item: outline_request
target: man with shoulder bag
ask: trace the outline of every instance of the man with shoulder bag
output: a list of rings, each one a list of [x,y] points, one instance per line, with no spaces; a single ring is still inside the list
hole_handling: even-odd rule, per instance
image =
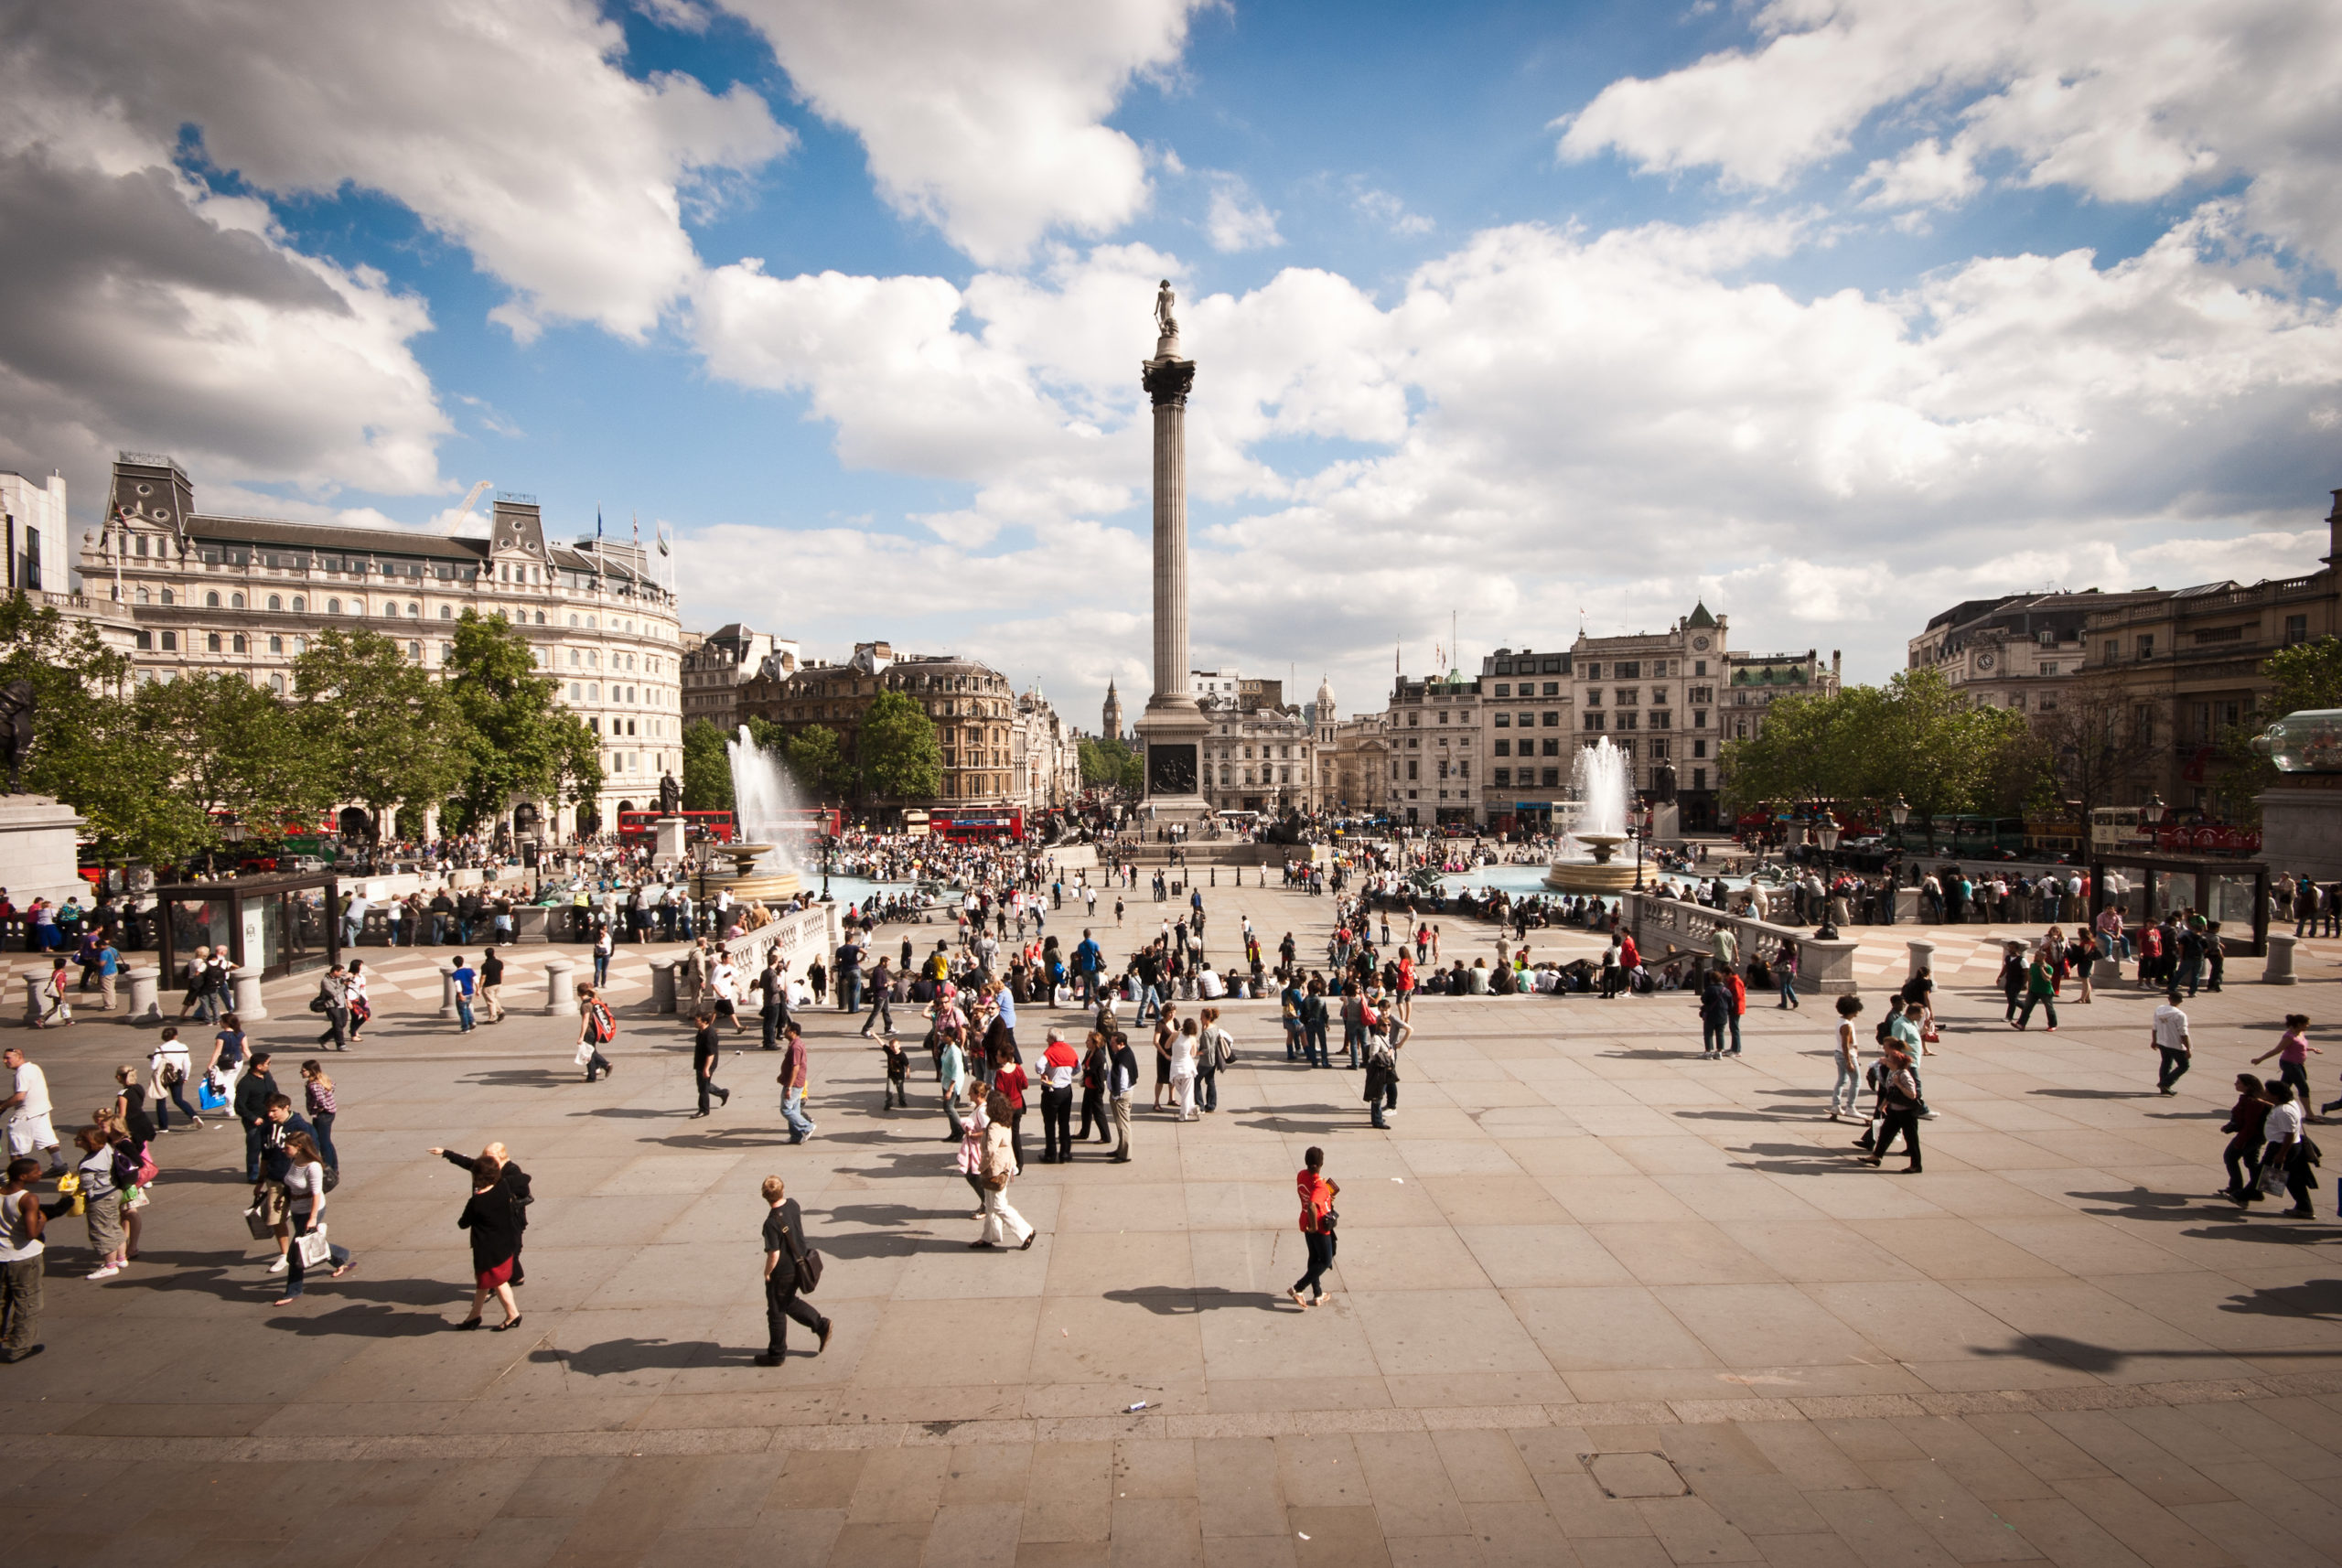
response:
[[[817,1288],[822,1271],[822,1255],[806,1244],[800,1205],[787,1197],[782,1177],[769,1175],[761,1184],[761,1192],[769,1208],[763,1223],[764,1278],[768,1329],[768,1348],[756,1359],[760,1366],[780,1366],[786,1355],[786,1326],[791,1318],[819,1335],[815,1355],[825,1349],[833,1332],[833,1323],[801,1298]]]

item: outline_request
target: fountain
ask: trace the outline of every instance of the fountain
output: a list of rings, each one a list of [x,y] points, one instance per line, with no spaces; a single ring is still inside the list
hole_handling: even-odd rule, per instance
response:
[[[726,746],[735,799],[736,838],[732,843],[719,847],[719,853],[733,859],[735,868],[731,874],[715,874],[712,879],[730,888],[736,899],[771,903],[795,897],[802,884],[785,845],[786,834],[794,819],[790,783],[778,758],[756,745],[745,725]]]
[[[1573,768],[1573,784],[1577,796],[1569,828],[1543,882],[1557,891],[1584,894],[1614,894],[1631,887],[1635,880],[1634,865],[1613,860],[1618,846],[1625,842],[1629,783],[1625,755],[1606,737],[1577,752]]]

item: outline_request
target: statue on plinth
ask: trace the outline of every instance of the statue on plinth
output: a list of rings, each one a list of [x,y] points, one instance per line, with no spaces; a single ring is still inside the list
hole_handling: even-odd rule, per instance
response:
[[[1176,338],[1178,335],[1178,328],[1175,314],[1176,296],[1170,282],[1166,279],[1161,281],[1154,314],[1162,338]]]
[[[662,775],[659,787],[661,815],[669,817],[676,815],[680,808],[681,787],[670,770]]]

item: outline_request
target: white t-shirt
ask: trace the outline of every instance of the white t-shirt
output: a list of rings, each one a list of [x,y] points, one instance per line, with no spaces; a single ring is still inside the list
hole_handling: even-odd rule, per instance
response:
[[[2189,1023],[2186,1014],[2179,1008],[2167,1003],[2157,1007],[2151,1020],[2154,1043],[2158,1047],[2186,1051]]]
[[[1855,1028],[1850,1019],[1841,1019],[1838,1027],[1837,1051],[1839,1062],[1850,1069],[1859,1070],[1861,1066]]]
[[[2296,1101],[2272,1107],[2267,1116],[2263,1130],[2267,1144],[2272,1147],[2290,1141],[2297,1142],[2303,1133],[2304,1113],[2300,1101]]]
[[[1224,988],[1219,975],[1209,968],[1204,968],[1198,976],[1198,994],[1203,999],[1218,999],[1224,995]]]
[[[29,1060],[16,1069],[11,1092],[24,1094],[24,1100],[12,1113],[28,1118],[47,1117],[53,1110],[43,1069]]]
[[[288,1168],[284,1184],[289,1196],[295,1198],[305,1198],[322,1194],[324,1189],[325,1170],[322,1163],[313,1162],[305,1165],[295,1161]]]

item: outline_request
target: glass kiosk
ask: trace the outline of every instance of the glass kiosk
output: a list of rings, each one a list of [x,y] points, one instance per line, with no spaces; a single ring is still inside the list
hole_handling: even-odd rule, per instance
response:
[[[240,972],[268,980],[324,967],[338,959],[338,879],[332,873],[250,875],[213,882],[156,886],[155,919],[164,989],[178,985],[185,964],[199,945],[226,950]]]

